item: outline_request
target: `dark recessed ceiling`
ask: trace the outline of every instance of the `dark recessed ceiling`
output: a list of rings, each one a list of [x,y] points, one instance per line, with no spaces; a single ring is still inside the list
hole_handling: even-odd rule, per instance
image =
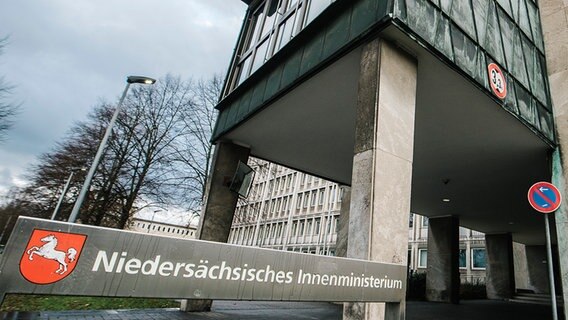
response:
[[[527,244],[544,244],[542,217],[531,210],[526,199],[527,190],[533,182],[549,179],[548,146],[538,137],[473,84],[393,28],[389,28],[384,36],[404,47],[418,58],[418,81],[411,207],[413,212],[432,217],[450,215],[458,215],[461,225],[487,233],[512,232],[515,240]],[[311,78],[240,126],[223,137],[236,143],[249,146],[253,155],[344,184],[350,184],[352,167],[355,115],[360,49],[356,49]]]

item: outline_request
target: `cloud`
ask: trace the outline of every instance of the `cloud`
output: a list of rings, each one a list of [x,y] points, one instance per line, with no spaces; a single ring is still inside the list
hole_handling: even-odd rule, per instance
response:
[[[0,181],[0,192],[7,189],[29,166],[34,157],[50,150],[74,122],[84,119],[89,110],[101,99],[114,102],[122,90],[127,75],[146,75],[158,78],[168,73],[186,77],[203,78],[219,72],[225,72],[238,35],[246,7],[241,1],[214,0],[174,0],[164,1],[142,0],[99,1],[83,0],[17,0],[4,3],[0,12],[3,33],[10,37],[4,54],[0,55],[0,74],[15,86],[13,99],[22,103],[22,109],[14,128],[8,134],[8,141],[0,146],[0,167],[3,177]]]

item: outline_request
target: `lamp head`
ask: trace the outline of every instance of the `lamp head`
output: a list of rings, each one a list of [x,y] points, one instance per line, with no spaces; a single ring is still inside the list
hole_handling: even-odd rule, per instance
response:
[[[143,76],[128,76],[127,79],[127,83],[132,84],[132,83],[145,84],[153,84],[157,81],[155,79]]]

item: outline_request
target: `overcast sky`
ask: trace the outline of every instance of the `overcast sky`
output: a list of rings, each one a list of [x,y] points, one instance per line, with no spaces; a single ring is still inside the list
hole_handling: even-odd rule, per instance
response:
[[[15,87],[12,96],[13,100],[21,103],[21,111],[12,130],[8,133],[7,141],[0,144],[0,198],[12,185],[24,183],[23,175],[39,154],[49,151],[74,122],[85,119],[91,107],[101,100],[115,101],[124,88],[126,75],[144,75],[158,78],[170,73],[186,78],[206,78],[216,73],[225,73],[240,29],[246,6],[239,0],[37,0],[4,1],[0,7],[0,37],[8,36],[9,40],[0,59],[0,76]]]

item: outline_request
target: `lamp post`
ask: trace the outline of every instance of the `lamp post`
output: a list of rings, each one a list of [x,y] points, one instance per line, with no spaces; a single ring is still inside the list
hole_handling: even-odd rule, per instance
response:
[[[51,220],[54,220],[57,213],[59,209],[64,197],[67,192],[68,188],[74,174],[77,170],[85,171],[87,169],[85,168],[82,168],[78,169],[72,169],[70,174],[65,184],[56,206],[51,217]]]
[[[128,91],[131,84],[135,83],[142,84],[152,84],[156,82],[156,80],[148,77],[138,76],[127,76],[127,84],[110,121],[96,154],[88,173],[79,195],[68,220],[70,222],[75,222],[77,218],[80,209],[90,185],[92,178],[97,167],[113,127]]]
[[[159,210],[154,210],[152,216],[151,221],[152,226],[154,222],[154,220],[156,213],[163,211],[162,209],[157,209]],[[147,232],[148,234],[150,231],[150,225]]]

